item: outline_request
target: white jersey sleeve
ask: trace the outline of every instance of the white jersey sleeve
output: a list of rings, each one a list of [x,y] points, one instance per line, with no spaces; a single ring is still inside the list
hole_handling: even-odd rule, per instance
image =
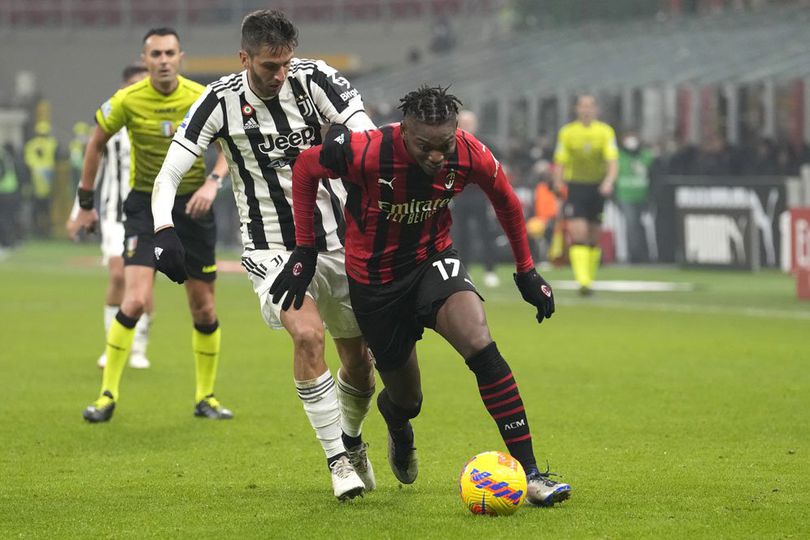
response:
[[[362,98],[358,90],[334,68],[321,60],[296,59],[295,64],[292,68],[293,76],[303,80],[307,85],[307,89],[317,110],[324,119],[331,123],[350,124],[354,116],[359,115],[366,116]],[[369,119],[370,127],[363,129],[370,129],[375,128]]]

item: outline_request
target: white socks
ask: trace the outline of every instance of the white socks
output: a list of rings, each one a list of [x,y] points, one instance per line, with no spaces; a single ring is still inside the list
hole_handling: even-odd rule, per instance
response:
[[[334,380],[328,370],[315,379],[301,381],[295,380],[297,392],[303,404],[304,410],[325,452],[327,459],[346,451],[341,438],[340,412]]]
[[[360,436],[363,422],[369,411],[371,406],[371,402],[375,391],[374,387],[367,391],[358,390],[343,379],[338,370],[337,383],[337,397],[339,402],[340,412],[340,425],[343,432],[347,435],[355,438]]]
[[[143,313],[139,319],[135,327],[135,332],[130,354],[141,355],[145,356],[148,344],[149,334],[152,323],[153,315],[148,313]]]
[[[111,324],[117,313],[120,307],[121,306],[115,305],[104,305],[104,319],[105,339],[109,331]]]

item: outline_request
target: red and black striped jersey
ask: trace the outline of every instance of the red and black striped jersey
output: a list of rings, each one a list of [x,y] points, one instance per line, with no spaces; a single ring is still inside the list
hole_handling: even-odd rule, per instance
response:
[[[389,125],[376,130],[351,133],[353,158],[343,178],[348,194],[344,212],[346,220],[346,269],[350,278],[365,284],[387,283],[407,274],[422,262],[451,245],[450,228],[452,221],[449,206],[450,200],[470,183],[478,184],[488,196],[511,243],[519,272],[533,268],[521,206],[498,162],[486,146],[464,130],[456,130],[456,150],[446,157],[445,165],[432,176],[426,174],[407,151],[398,125]],[[320,178],[338,176],[318,163],[319,145],[300,154],[293,171],[293,201],[297,245],[314,245],[313,214],[315,196]]]

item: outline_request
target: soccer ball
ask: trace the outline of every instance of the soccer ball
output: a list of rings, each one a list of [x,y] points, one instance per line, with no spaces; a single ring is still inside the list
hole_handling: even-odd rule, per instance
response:
[[[497,451],[490,451],[481,453],[473,457],[465,464],[459,479],[459,489],[461,498],[465,506],[474,514],[479,514],[505,516],[513,514],[524,503],[527,489],[527,482],[524,470],[519,462],[511,456],[505,453]]]

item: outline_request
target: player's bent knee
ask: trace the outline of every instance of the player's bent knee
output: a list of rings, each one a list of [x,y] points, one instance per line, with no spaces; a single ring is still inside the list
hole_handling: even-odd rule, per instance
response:
[[[463,356],[467,357],[485,349],[488,346],[494,342],[486,326],[468,336],[468,353]]]
[[[292,333],[292,337],[295,348],[302,350],[307,350],[311,351],[322,350],[324,346],[324,332],[323,327],[311,326],[307,325],[300,328],[296,328]]]
[[[495,342],[492,341],[484,347],[473,354],[465,358],[465,361],[471,371],[477,374],[489,373],[494,376],[510,371],[508,365],[499,351]]]
[[[379,410],[386,419],[394,418],[404,420],[416,418],[421,413],[422,397],[421,392],[400,394],[392,392],[390,388],[386,388],[378,394],[377,402]]]
[[[136,297],[134,298],[124,298],[120,307],[120,311],[126,316],[134,319],[138,319],[144,313],[146,304],[145,299]]]

